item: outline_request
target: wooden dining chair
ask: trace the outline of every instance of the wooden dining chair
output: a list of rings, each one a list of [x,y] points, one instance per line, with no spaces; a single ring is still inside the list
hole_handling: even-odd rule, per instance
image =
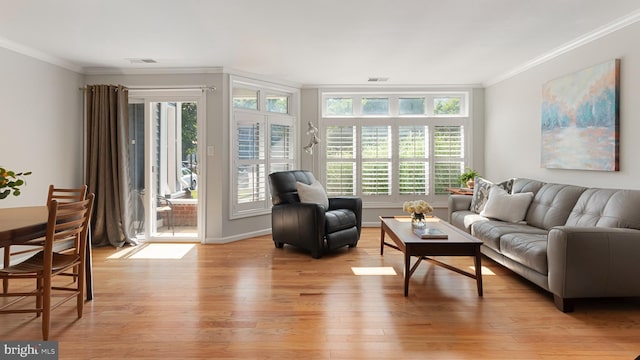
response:
[[[84,200],[86,196],[88,189],[88,185],[83,185],[79,188],[57,188],[53,186],[55,185],[50,185],[48,192],[47,203],[54,199],[60,202],[72,202]]]
[[[0,307],[0,314],[34,312],[38,318],[42,314],[42,332],[43,340],[48,340],[49,335],[51,311],[67,301],[76,298],[77,316],[82,318],[84,299],[84,286],[86,249],[89,224],[93,207],[94,194],[89,194],[86,200],[71,202],[60,202],[53,200],[48,203],[48,218],[45,238],[42,250],[24,261],[0,270],[0,278],[10,280],[35,279],[35,291],[19,291],[3,293],[0,297],[14,298]],[[78,281],[72,282],[62,281],[55,276],[75,270]],[[28,308],[24,307],[23,301],[31,297],[35,297],[35,306]],[[66,250],[62,252],[54,251],[54,247],[59,243],[64,243]],[[62,297],[57,302],[52,303],[53,295]]]
[[[88,185],[83,185],[78,188],[56,188],[53,184],[49,185],[47,200],[47,204],[52,200],[56,200],[59,202],[71,202],[85,200],[88,189]],[[30,253],[34,253],[42,249],[43,239],[35,239],[23,245],[20,250],[12,252],[9,245],[4,248],[3,257],[3,261],[4,267],[8,267],[11,262],[11,257]],[[3,293],[7,293],[9,284],[8,280],[4,279],[3,282]]]

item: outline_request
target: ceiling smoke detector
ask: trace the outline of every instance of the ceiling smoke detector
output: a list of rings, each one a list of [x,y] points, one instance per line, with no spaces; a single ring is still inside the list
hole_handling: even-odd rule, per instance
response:
[[[135,64],[140,64],[144,63],[148,64],[157,63],[157,61],[153,59],[149,58],[129,58],[131,59],[127,59],[130,63]]]
[[[368,77],[368,82],[385,82],[389,80],[389,78],[387,77],[370,77],[369,79]]]

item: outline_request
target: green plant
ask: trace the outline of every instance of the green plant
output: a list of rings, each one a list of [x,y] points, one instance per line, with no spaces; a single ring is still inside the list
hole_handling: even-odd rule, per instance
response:
[[[24,177],[30,175],[31,172],[16,173],[13,171],[7,170],[4,168],[0,167],[0,199],[4,199],[10,195],[12,192],[14,196],[19,196],[21,192],[20,191],[19,187],[25,184]]]
[[[475,170],[471,169],[467,167],[464,172],[460,175],[459,180],[462,185],[466,185],[466,184],[469,180],[473,180],[476,176],[480,176],[480,174]]]

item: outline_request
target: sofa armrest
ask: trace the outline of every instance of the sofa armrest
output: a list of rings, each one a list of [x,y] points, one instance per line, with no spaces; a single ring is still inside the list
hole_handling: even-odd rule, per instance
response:
[[[329,199],[329,210],[344,209],[348,209],[354,212],[356,216],[358,234],[361,234],[362,220],[362,202],[361,198],[355,197],[333,197]]]
[[[451,215],[453,212],[465,210],[470,210],[472,200],[472,196],[466,195],[451,194],[448,198],[448,219],[451,223]]]
[[[557,226],[551,229],[548,236],[547,252],[549,288],[556,298],[564,299],[596,297],[640,296],[640,277],[634,276],[640,266],[640,230],[621,228],[580,227]]]
[[[324,207],[318,204],[309,203],[278,204],[272,207],[272,237],[274,242],[277,247],[281,247],[285,243],[297,246],[311,251],[313,257],[317,258],[321,256],[323,251],[324,241],[325,211]]]

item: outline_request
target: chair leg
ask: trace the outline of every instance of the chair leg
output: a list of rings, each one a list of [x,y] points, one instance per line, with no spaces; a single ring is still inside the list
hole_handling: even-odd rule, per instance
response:
[[[37,278],[36,281],[36,292],[37,290],[36,299],[36,308],[42,310],[43,308],[43,292],[44,294],[43,287],[43,279],[41,278]],[[42,313],[43,312],[37,312],[35,317],[40,317]]]
[[[10,266],[10,246],[6,246],[4,249],[3,265],[5,268]],[[3,279],[3,294],[7,294],[8,291],[9,281],[8,279]]]
[[[50,324],[51,308],[51,275],[48,275],[43,282],[43,288],[42,301],[43,305],[42,310],[42,328],[43,340],[47,341],[49,337]]]
[[[84,293],[85,275],[84,269],[81,265],[80,268],[77,274],[78,274],[78,282],[77,287],[78,291],[77,300],[77,312],[78,318],[81,318],[83,314],[84,297]]]

